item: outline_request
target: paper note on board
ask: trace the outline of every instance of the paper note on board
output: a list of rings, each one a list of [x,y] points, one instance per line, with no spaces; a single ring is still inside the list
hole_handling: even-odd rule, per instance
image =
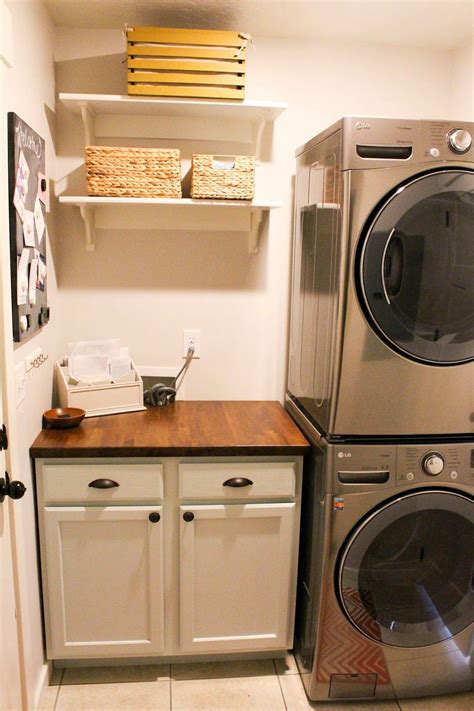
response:
[[[20,198],[23,203],[27,202],[26,201],[26,196],[28,192],[28,182],[30,170],[27,162],[24,155],[23,151],[20,150],[18,162],[18,166],[16,178],[15,188],[18,192]]]
[[[15,188],[13,200],[13,203],[15,207],[22,222],[23,222],[24,218],[25,209],[25,205],[20,196],[20,194],[17,188]]]
[[[41,253],[39,256],[38,267],[37,288],[42,291],[45,291],[45,286],[47,270],[46,265],[45,258]]]
[[[33,258],[31,262],[30,267],[29,279],[28,300],[30,305],[36,304],[36,297],[37,279],[38,263],[38,259]]]
[[[34,207],[34,217],[38,238],[39,244],[41,242],[45,228],[45,223],[42,210],[41,203],[37,195]]]
[[[29,285],[28,278],[28,265],[30,253],[29,249],[24,248],[18,261],[17,280],[17,305],[23,305],[27,303],[28,285]]]
[[[31,247],[35,247],[35,243],[34,226],[35,226],[34,213],[28,210],[24,210],[23,227],[24,242],[25,246]]]

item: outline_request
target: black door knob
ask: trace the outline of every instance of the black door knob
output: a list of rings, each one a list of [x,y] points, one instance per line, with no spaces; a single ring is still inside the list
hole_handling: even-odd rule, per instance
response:
[[[0,503],[4,501],[6,495],[15,500],[22,498],[27,490],[23,483],[19,481],[10,481],[9,476],[7,472],[5,472],[5,478],[0,478]]]
[[[155,523],[160,521],[160,514],[157,512],[153,512],[149,514],[149,518],[148,516],[150,522]]]
[[[183,514],[183,518],[186,522],[190,522],[194,519],[194,515],[192,512],[188,511],[187,511]]]

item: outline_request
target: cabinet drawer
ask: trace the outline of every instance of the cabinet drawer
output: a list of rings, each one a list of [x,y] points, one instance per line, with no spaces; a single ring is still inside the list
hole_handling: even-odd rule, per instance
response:
[[[104,503],[109,504],[119,502],[140,502],[161,500],[163,496],[163,468],[161,464],[104,464],[98,463],[85,465],[49,464],[42,466],[42,481],[43,503],[65,502]],[[102,480],[108,480],[117,484],[107,488],[96,488],[109,482]],[[96,487],[89,485],[93,482],[97,482]]]
[[[179,465],[179,493],[181,499],[191,499],[195,500],[216,499],[228,500],[237,499],[258,499],[295,498],[296,462],[247,463],[184,463]]]

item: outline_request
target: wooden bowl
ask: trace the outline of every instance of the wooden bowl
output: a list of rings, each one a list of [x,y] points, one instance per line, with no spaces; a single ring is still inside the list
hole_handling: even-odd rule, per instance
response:
[[[77,427],[85,416],[85,411],[80,408],[72,408],[67,407],[63,408],[55,408],[48,410],[43,413],[43,427],[55,429],[67,429]]]

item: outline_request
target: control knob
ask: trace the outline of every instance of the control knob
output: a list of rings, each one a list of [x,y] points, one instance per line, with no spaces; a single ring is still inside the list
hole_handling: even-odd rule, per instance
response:
[[[422,461],[422,468],[425,473],[430,476],[437,476],[443,471],[444,467],[444,461],[441,455],[435,452],[432,452],[425,455]]]
[[[464,129],[456,128],[449,131],[447,135],[448,144],[450,149],[454,152],[459,154],[463,154],[469,151],[471,147],[472,143],[472,138],[470,132]]]

